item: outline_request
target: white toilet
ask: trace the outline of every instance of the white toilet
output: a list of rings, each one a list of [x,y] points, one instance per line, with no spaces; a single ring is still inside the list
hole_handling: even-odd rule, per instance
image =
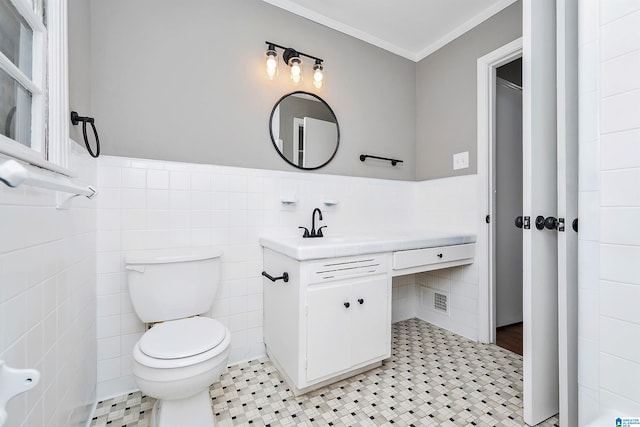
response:
[[[157,323],[142,336],[133,349],[133,375],[141,391],[158,400],[152,409],[152,427],[211,427],[215,425],[209,392],[209,386],[218,380],[227,363],[231,340],[230,331],[217,320],[196,315],[208,312],[213,303],[219,280],[219,259],[222,251],[210,248],[181,249],[141,251],[127,254],[125,260],[130,296],[136,314],[144,323]]]

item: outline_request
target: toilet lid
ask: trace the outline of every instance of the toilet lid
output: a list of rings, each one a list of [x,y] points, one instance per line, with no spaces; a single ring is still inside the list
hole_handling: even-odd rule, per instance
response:
[[[190,318],[175,320],[157,324],[144,334],[139,341],[139,349],[148,356],[159,359],[176,359],[190,357],[207,351],[215,347],[222,342],[225,336],[225,327],[216,320],[204,317],[194,317]]]

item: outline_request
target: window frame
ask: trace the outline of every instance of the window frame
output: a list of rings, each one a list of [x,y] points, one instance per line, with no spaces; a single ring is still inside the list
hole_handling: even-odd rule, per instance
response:
[[[27,0],[9,0],[33,30],[33,67],[31,83],[25,82],[26,76],[8,59],[0,55],[0,64],[3,70],[32,94],[31,124],[31,148],[0,134],[0,154],[17,159],[66,176],[75,176],[68,168],[69,135],[68,75],[67,56],[67,0],[47,0],[46,5],[47,23],[46,27]]]

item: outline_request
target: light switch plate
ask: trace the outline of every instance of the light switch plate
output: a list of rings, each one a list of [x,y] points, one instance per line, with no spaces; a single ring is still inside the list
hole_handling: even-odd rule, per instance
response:
[[[466,151],[465,152],[457,153],[453,155],[453,169],[455,170],[467,168],[469,167],[469,153],[470,152]]]

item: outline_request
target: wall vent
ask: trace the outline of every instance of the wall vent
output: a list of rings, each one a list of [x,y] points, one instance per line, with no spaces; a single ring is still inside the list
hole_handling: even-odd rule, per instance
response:
[[[433,308],[440,311],[444,312],[448,312],[448,298],[446,294],[435,292],[434,295],[434,303]]]
[[[449,314],[448,293],[421,286],[421,302],[424,307],[442,314]]]

